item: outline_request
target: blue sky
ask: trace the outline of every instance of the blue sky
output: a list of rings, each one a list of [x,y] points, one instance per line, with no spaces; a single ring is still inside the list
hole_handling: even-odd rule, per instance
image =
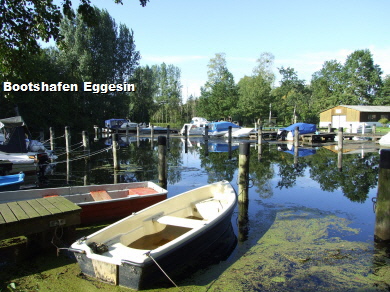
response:
[[[254,0],[239,1],[235,0],[152,0],[143,8],[137,0],[123,0],[123,5],[115,4],[113,0],[91,0],[92,4],[107,10],[117,23],[122,23],[134,31],[135,43],[142,56],[141,65],[168,64],[172,64],[180,68],[184,100],[189,94],[199,95],[200,87],[204,85],[207,79],[207,63],[218,53],[225,53],[229,71],[233,74],[236,82],[246,75],[250,75],[261,53],[270,52],[275,56],[274,73],[281,66],[294,68],[300,78],[309,82],[313,73],[321,69],[324,62],[335,59],[343,63],[348,55],[357,49],[370,49],[375,63],[382,67],[383,76],[390,74],[390,15],[390,0],[330,0],[324,1],[302,0],[276,0],[272,1]]]

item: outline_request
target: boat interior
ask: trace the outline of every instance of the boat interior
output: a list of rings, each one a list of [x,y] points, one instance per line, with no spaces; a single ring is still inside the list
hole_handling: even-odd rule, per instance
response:
[[[105,228],[88,237],[85,242],[89,247],[92,244],[105,244],[109,249],[101,255],[114,259],[124,259],[129,258],[143,262],[145,255],[145,251],[159,252],[163,249],[169,248],[180,242],[181,238],[190,236],[198,231],[204,226],[212,222],[234,205],[236,198],[234,193],[233,195],[218,193],[212,196],[207,192],[210,196],[197,198],[189,196],[177,198],[177,200],[167,200],[143,210],[137,214],[132,215]]]

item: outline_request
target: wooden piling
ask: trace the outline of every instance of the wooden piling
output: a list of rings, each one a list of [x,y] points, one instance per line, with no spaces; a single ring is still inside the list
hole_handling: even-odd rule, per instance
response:
[[[228,129],[228,143],[231,144],[232,142],[232,126],[229,126]]]
[[[90,152],[89,143],[89,139],[87,131],[82,131],[82,140],[84,149],[84,153],[88,153]]]
[[[170,137],[170,125],[167,125],[167,141],[169,142]],[[168,142],[168,146],[169,144]]]
[[[49,128],[50,134],[50,148],[53,152],[55,148],[55,144],[54,139],[55,139],[54,128],[52,127]]]
[[[141,126],[137,125],[137,135],[136,133],[137,137],[137,141],[140,135],[140,127]]]
[[[249,172],[250,144],[248,143],[240,143],[239,148],[239,171],[238,176],[239,192],[238,201],[240,202],[247,201],[248,199],[248,186]]]
[[[238,228],[239,234],[238,238],[241,243],[246,240],[248,236],[248,207],[249,203],[248,196],[249,174],[250,147],[250,143],[240,143],[239,148],[239,166],[238,181],[239,189],[238,187],[239,192],[238,197],[238,207],[239,211],[238,218]]]
[[[69,156],[71,151],[71,136],[69,126],[66,126],[65,129],[65,144],[67,156]]]
[[[184,133],[185,139],[187,139],[188,133],[188,127],[186,124],[184,127]]]
[[[331,124],[329,122],[328,127],[328,133],[332,132],[331,131]]]
[[[376,132],[376,124],[373,124],[372,129],[372,133],[375,134]]]
[[[159,136],[158,139],[158,173],[159,183],[162,188],[167,189],[167,168],[166,155],[167,151],[166,150],[166,146],[167,140],[165,136]]]
[[[113,158],[114,170],[119,170],[120,168],[120,166],[118,162],[118,153],[117,149],[119,145],[118,142],[118,134],[112,134],[112,146]]]
[[[376,214],[375,235],[374,237],[376,242],[384,242],[382,241],[390,242],[390,149],[382,149],[380,153],[379,173],[378,182],[378,191],[377,195],[375,212]]]
[[[207,124],[205,127],[205,133],[204,138],[206,141],[209,140],[209,134],[208,136],[209,127]]]
[[[298,148],[299,146],[299,127],[296,127],[294,130],[294,147]]]
[[[153,142],[154,139],[154,125],[151,125],[151,138]]]
[[[258,138],[257,136],[258,140],[258,145],[262,144],[263,140],[262,139],[262,124],[260,123],[258,127]]]
[[[338,130],[338,150],[341,150],[342,152],[343,146],[343,127],[339,127]]]

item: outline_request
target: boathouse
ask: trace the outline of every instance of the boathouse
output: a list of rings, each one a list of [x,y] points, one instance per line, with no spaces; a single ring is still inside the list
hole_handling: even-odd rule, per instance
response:
[[[351,127],[355,129],[361,125],[370,126],[374,125],[379,126],[383,124],[379,123],[379,119],[386,118],[390,120],[390,106],[371,106],[349,105],[340,105],[327,110],[320,113],[320,127],[327,127],[330,123],[332,128],[336,128],[340,127],[347,128],[351,128]]]

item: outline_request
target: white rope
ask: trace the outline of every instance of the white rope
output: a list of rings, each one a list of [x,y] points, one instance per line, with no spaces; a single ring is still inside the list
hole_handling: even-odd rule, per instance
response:
[[[157,266],[163,273],[174,285],[175,286],[181,291],[182,291],[175,283],[167,274],[161,267],[153,257],[151,256],[150,251],[146,253],[145,254],[149,257],[150,257]]]
[[[111,149],[112,147],[113,146],[108,146],[110,147],[104,148],[95,152],[82,155],[76,157],[68,160],[66,160],[55,162],[50,163],[53,164],[57,164],[64,163],[69,161],[70,162],[75,161],[80,159],[84,159],[88,157],[89,157],[102,153]],[[57,156],[59,156],[58,154]]]

